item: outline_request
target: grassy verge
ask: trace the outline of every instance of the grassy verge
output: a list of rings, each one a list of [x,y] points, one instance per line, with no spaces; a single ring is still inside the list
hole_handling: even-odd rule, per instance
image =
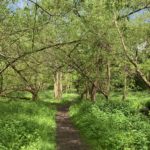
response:
[[[5,102],[7,100],[2,100],[1,96],[0,98],[0,150],[54,150],[56,149],[55,138],[55,130],[56,126],[55,121],[55,115],[56,111],[55,106],[51,105],[49,101],[50,101],[49,96],[45,97],[46,95],[42,93],[40,97],[42,100],[36,103],[31,101],[13,100]]]
[[[93,150],[150,150],[150,118],[146,117],[139,113],[139,109],[146,101],[150,100],[150,96],[147,92],[143,93],[137,92],[139,93],[129,93],[128,100],[124,102],[120,100],[121,96],[117,93],[113,93],[111,96],[111,100],[108,102],[99,97],[96,103],[86,101],[82,101],[81,103],[76,104],[70,108],[70,115],[74,122],[81,132],[84,137],[91,146]]]

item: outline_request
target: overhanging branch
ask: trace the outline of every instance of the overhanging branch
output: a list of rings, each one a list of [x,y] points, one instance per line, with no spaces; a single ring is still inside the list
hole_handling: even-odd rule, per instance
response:
[[[29,0],[30,2],[34,4],[43,11],[51,17],[54,16],[58,16],[60,15],[52,14],[40,5],[36,2],[32,1],[34,0]]]
[[[4,68],[0,71],[0,75],[1,74],[8,68],[13,64],[19,60],[25,57],[34,53],[37,53],[45,50],[50,48],[62,46],[68,45],[80,42],[80,40],[76,40],[74,41],[66,42],[62,43],[58,43],[51,45],[46,46],[36,50],[28,52],[26,52],[23,54],[19,56],[13,60],[8,63],[5,67],[6,68]]]
[[[128,53],[128,47],[126,45],[124,37],[121,31],[118,23],[116,18],[117,18],[115,13],[114,12],[115,18],[115,24],[118,34],[120,37],[121,45],[122,43],[124,53],[126,57],[129,61],[134,67],[136,71],[139,76],[143,81],[148,88],[150,89],[150,83],[147,79],[143,73],[140,69],[137,63],[134,59],[132,59]]]
[[[150,9],[150,3],[146,4],[145,6],[132,11],[132,12],[129,13],[118,18],[124,19],[122,18],[126,18],[142,10],[146,9]]]

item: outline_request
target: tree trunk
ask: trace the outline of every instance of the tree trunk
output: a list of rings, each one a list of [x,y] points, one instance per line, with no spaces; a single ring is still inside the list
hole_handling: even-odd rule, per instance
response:
[[[142,72],[137,68],[136,67],[136,71],[138,75],[143,81],[148,88],[150,89],[150,83]]]
[[[89,89],[86,89],[86,99],[89,99],[90,97]]]
[[[98,88],[98,83],[99,82],[95,81],[92,86],[90,96],[91,96],[91,100],[94,101],[96,101],[96,96]]]
[[[147,75],[147,78],[150,82],[150,70]]]
[[[85,97],[86,101],[88,99],[90,99],[90,93],[89,84],[86,80],[85,89]]]
[[[39,89],[38,88],[33,86],[34,85],[29,85],[31,86],[28,86],[24,89],[23,90],[31,93],[32,95],[32,100],[34,101],[38,100],[38,95]]]
[[[106,97],[108,97],[105,99],[109,99],[110,88],[110,84],[111,76],[110,63],[108,59],[107,64],[107,93],[106,91],[107,95]]]
[[[3,75],[1,73],[0,78],[0,95],[2,93],[3,89]]]
[[[85,90],[81,93],[81,97],[79,98],[83,99],[87,99],[85,100],[90,99],[90,90],[88,84],[86,82],[86,85]]]
[[[65,86],[64,87],[66,95],[67,94],[70,88],[69,82],[69,78],[67,73],[65,76]]]
[[[62,73],[60,72],[56,72],[54,79],[54,95],[55,99],[61,99],[62,95]]]
[[[32,92],[32,99],[33,101],[37,101],[38,99],[38,92]]]
[[[128,53],[128,49],[125,43],[124,37],[119,27],[117,20],[115,22],[116,27],[118,31],[118,33],[120,37],[124,52],[125,55],[129,62],[134,66],[136,71],[138,75],[142,80],[146,86],[150,89],[150,80],[149,82],[143,73],[140,69],[136,61],[137,60],[133,60]]]
[[[127,77],[126,68],[125,66],[124,73],[124,81],[123,94],[122,100],[126,100],[127,94]]]

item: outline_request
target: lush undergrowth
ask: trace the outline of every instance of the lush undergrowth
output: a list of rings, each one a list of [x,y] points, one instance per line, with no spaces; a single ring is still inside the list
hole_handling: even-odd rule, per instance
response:
[[[40,95],[40,101],[36,102],[29,101],[15,100],[11,99],[11,101],[7,101],[7,99],[3,100],[0,96],[0,150],[55,150],[56,145],[55,142],[55,130],[56,126],[55,121],[55,115],[56,111],[55,106],[50,104],[50,97],[48,97],[48,93],[44,93]]]
[[[61,101],[58,101],[59,103],[64,104],[76,102],[76,99],[79,97],[78,94],[72,93],[67,94],[67,92],[65,95],[64,93]]]
[[[87,101],[83,101],[77,104],[73,105],[70,109],[70,115],[76,125],[79,129],[83,135],[87,142],[91,144],[92,150],[150,150],[150,118],[143,115],[139,113],[139,109],[145,102],[150,100],[150,94],[146,93],[129,93],[127,101],[120,101],[121,98],[118,93],[111,96],[111,100],[108,102],[99,97],[96,103],[89,102]]]

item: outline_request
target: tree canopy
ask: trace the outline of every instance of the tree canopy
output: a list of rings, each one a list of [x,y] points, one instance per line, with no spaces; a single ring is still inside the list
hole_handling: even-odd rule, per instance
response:
[[[145,88],[150,89],[150,65],[149,44],[150,40],[149,15],[150,3],[146,0],[142,1],[138,0],[128,1],[124,0],[120,1],[112,0],[114,1],[105,0],[101,1],[97,0],[71,0],[67,1],[31,0],[19,1],[15,0],[11,1],[3,0],[0,7],[1,11],[0,34],[1,39],[0,56],[1,94],[4,95],[15,90],[30,91],[33,95],[43,88],[46,88],[53,84],[56,80],[61,80],[68,75],[73,85],[82,96],[86,96],[94,100],[97,93],[102,93],[108,100],[110,91],[124,87],[124,98],[127,86],[132,89],[138,88],[142,89]],[[60,76],[59,79],[53,76]],[[72,80],[71,76],[76,76]],[[136,81],[140,79],[140,83]]]

